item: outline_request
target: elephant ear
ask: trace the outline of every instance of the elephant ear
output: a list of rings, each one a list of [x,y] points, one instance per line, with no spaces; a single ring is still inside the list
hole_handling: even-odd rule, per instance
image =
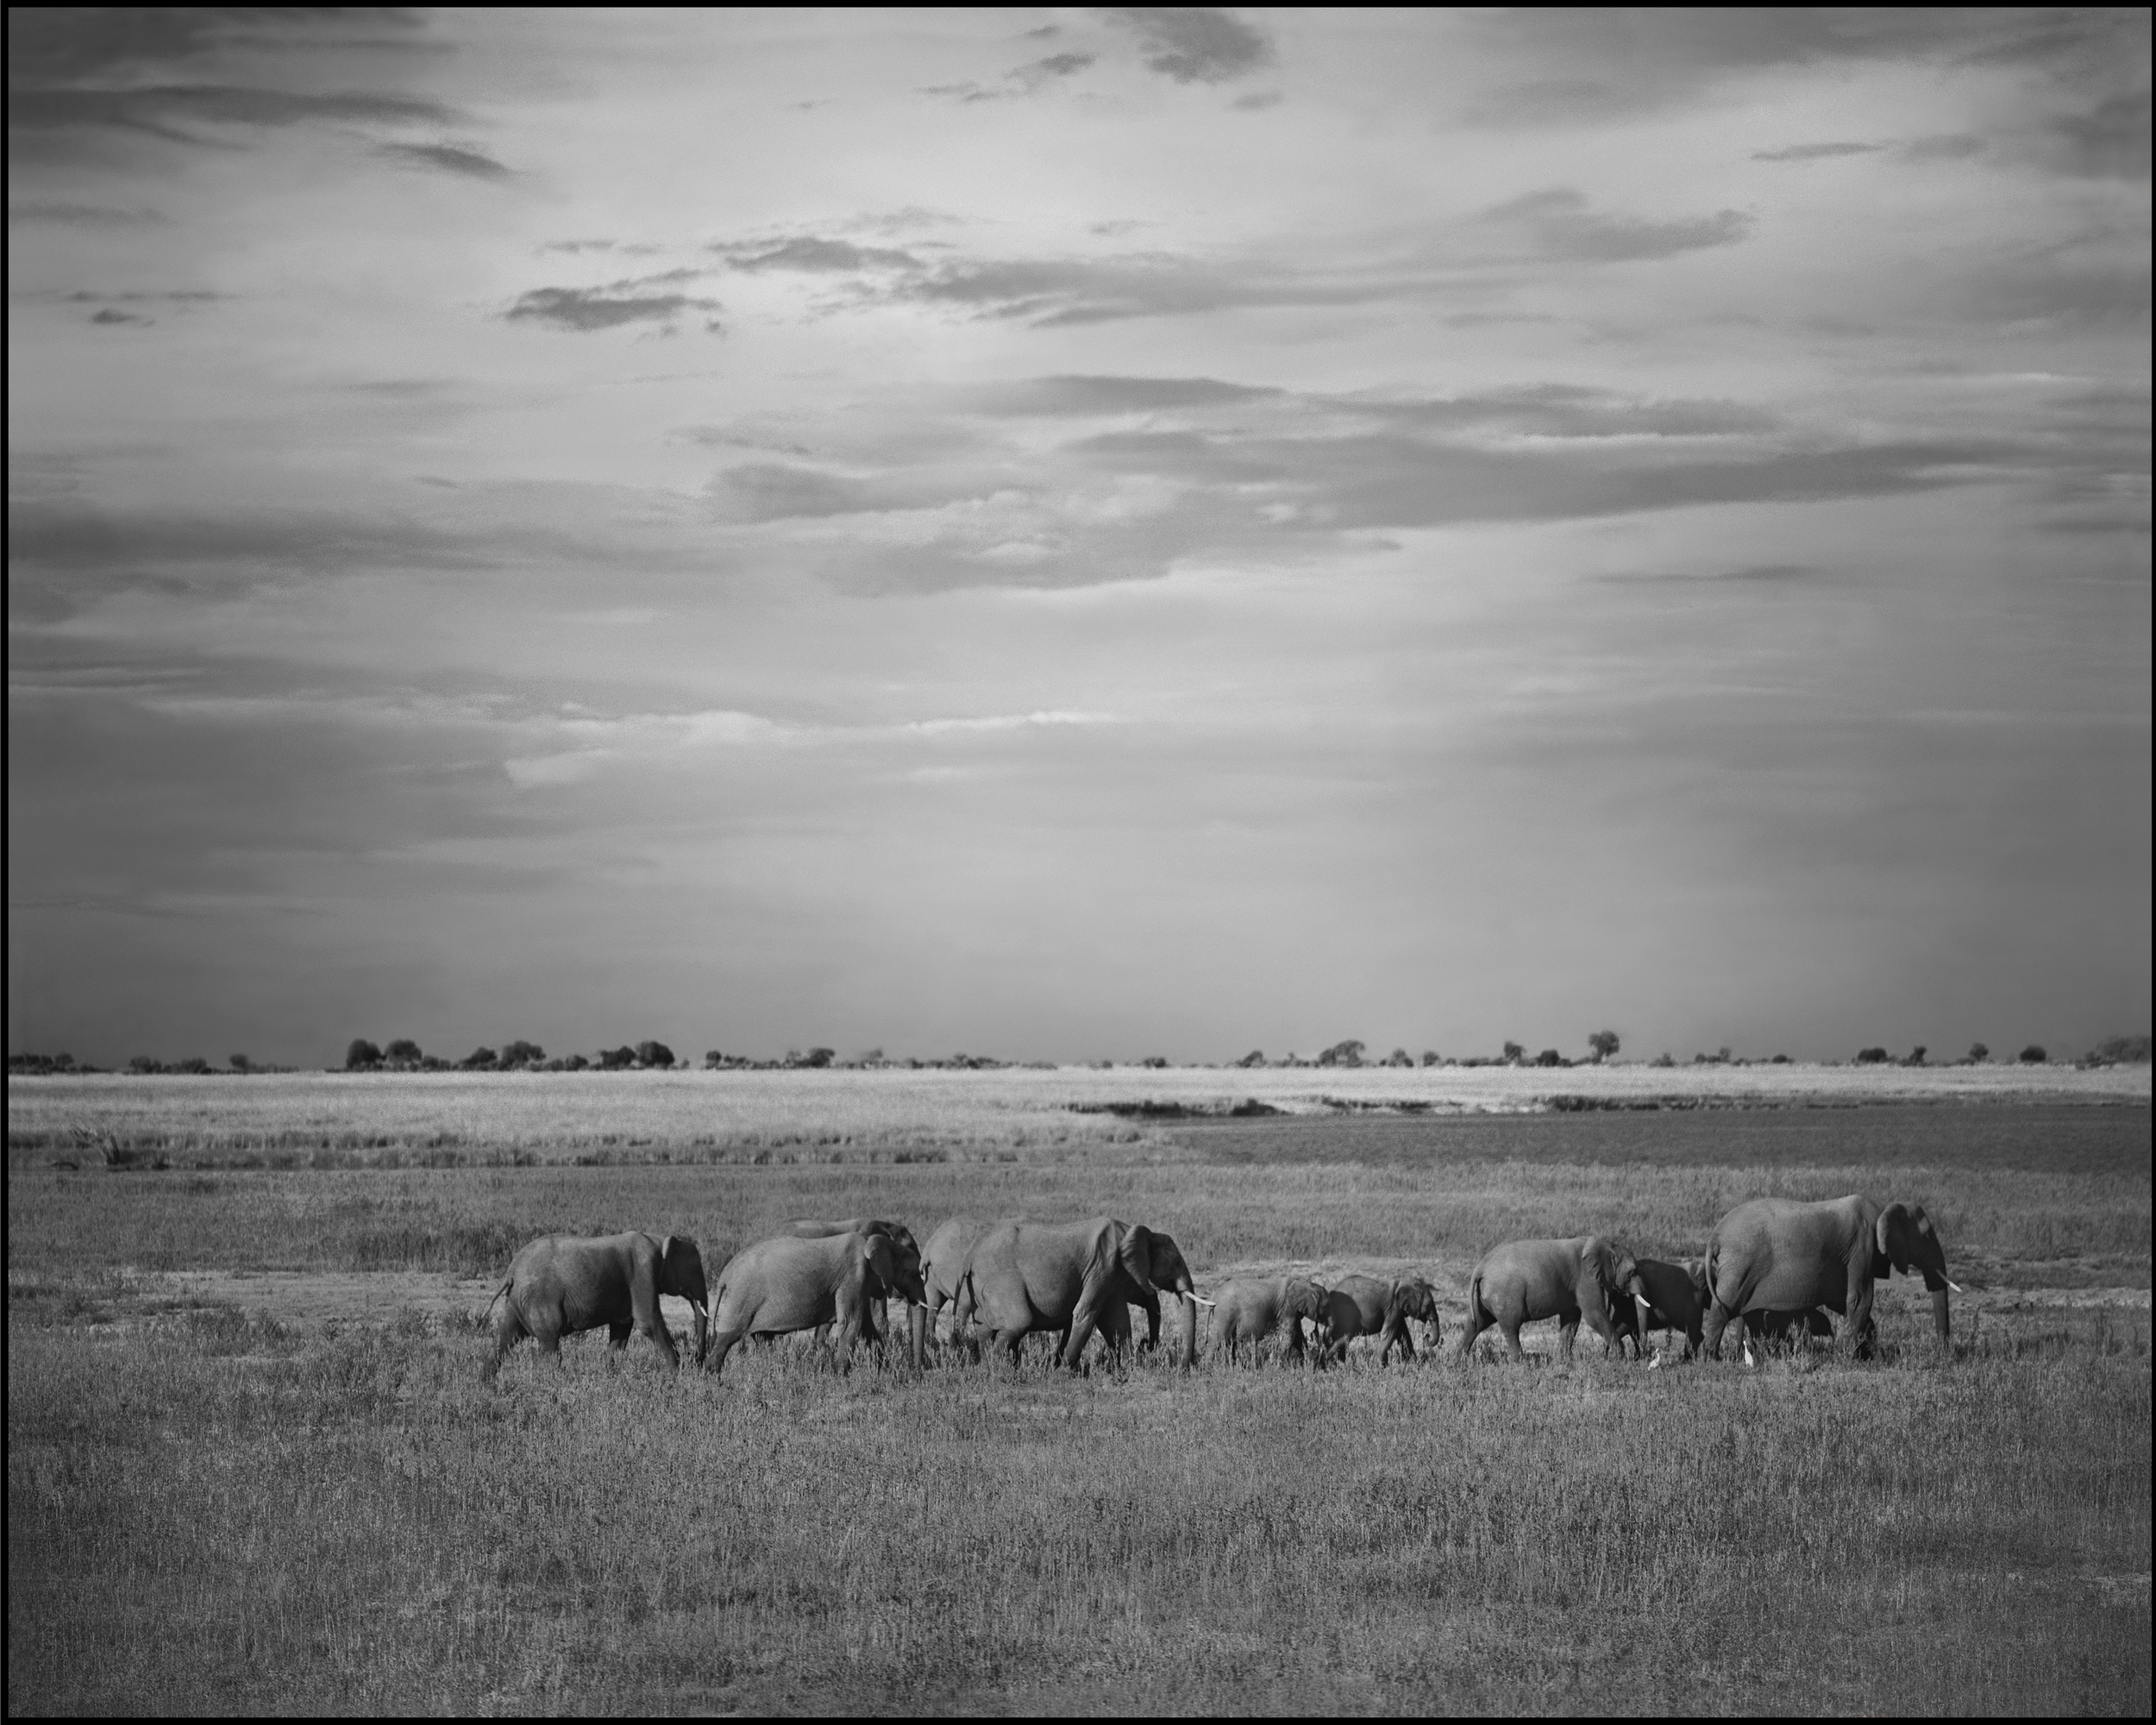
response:
[[[1117,1250],[1117,1256],[1126,1275],[1148,1294],[1156,1291],[1152,1272],[1155,1238],[1150,1230],[1138,1225],[1126,1227]]]
[[[1894,1271],[1907,1275],[1910,1266],[1909,1235],[1914,1232],[1916,1219],[1922,1215],[1920,1209],[1914,1218],[1908,1206],[1897,1201],[1883,1208],[1875,1225],[1875,1277],[1882,1273],[1876,1268],[1876,1258],[1884,1258]]]
[[[864,1235],[863,1257],[874,1279],[880,1282],[885,1289],[896,1287],[896,1266],[888,1239],[881,1233]]]

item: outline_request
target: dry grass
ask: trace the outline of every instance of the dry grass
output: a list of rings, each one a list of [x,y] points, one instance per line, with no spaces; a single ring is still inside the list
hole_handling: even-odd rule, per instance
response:
[[[9,1177],[9,1703],[11,1711],[340,1710],[2090,1711],[2149,1710],[2150,1353],[2148,1110],[1912,1108],[1721,1116],[1572,1115],[1475,1122],[1372,1141],[1362,1122],[1203,1128],[1115,1146],[1031,1145],[1023,1161],[787,1163],[222,1172],[17,1169]],[[1722,1208],[1762,1190],[1821,1196],[1855,1189],[1921,1199],[1940,1220],[1964,1300],[1951,1361],[1929,1349],[1922,1295],[1896,1281],[1880,1302],[1886,1358],[1863,1365],[1815,1356],[1654,1372],[1586,1357],[1571,1367],[1095,1373],[939,1366],[918,1383],[865,1366],[842,1378],[783,1350],[736,1359],[723,1383],[575,1342],[558,1374],[520,1354],[492,1394],[477,1381],[486,1341],[457,1316],[531,1233],[641,1226],[697,1233],[713,1258],[795,1214],[878,1211],[926,1226],[957,1208],[1063,1214],[1111,1209],[1175,1232],[1204,1282],[1241,1267],[1413,1264],[1437,1276],[1453,1323],[1461,1277],[1495,1239],[1602,1228],[1664,1254],[1695,1246]],[[392,1318],[279,1290],[268,1312],[225,1272],[247,1268],[439,1282]]]

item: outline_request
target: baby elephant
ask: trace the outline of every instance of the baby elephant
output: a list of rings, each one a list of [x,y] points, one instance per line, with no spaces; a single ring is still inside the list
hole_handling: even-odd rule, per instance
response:
[[[1304,1355],[1303,1320],[1320,1324],[1324,1318],[1326,1290],[1313,1281],[1299,1277],[1231,1280],[1218,1291],[1213,1320],[1216,1357],[1223,1350],[1230,1364],[1238,1363],[1239,1345],[1249,1342],[1252,1365],[1257,1364],[1258,1344],[1276,1332],[1282,1332],[1285,1356],[1300,1360]]]
[[[1613,1326],[1621,1333],[1634,1333],[1643,1353],[1646,1346],[1645,1332],[1657,1327],[1683,1333],[1683,1340],[1677,1358],[1681,1360],[1695,1355],[1701,1348],[1703,1317],[1709,1299],[1703,1258],[1687,1258],[1671,1262],[1641,1258],[1635,1262],[1638,1273],[1650,1299],[1646,1307],[1612,1312]]]
[[[504,1358],[525,1334],[535,1338],[542,1354],[558,1358],[561,1336],[605,1326],[612,1348],[624,1348],[633,1330],[647,1335],[673,1368],[679,1364],[675,1346],[661,1316],[659,1295],[668,1295],[688,1301],[693,1308],[695,1358],[701,1362],[706,1346],[706,1286],[699,1250],[692,1239],[631,1233],[605,1237],[544,1236],[520,1248],[493,1300],[501,1302],[496,1321],[496,1348],[482,1375],[491,1382]]]
[[[1326,1320],[1329,1336],[1322,1358],[1344,1360],[1348,1341],[1359,1335],[1375,1336],[1379,1339],[1378,1360],[1384,1364],[1395,1344],[1407,1359],[1415,1355],[1408,1320],[1420,1319],[1430,1327],[1430,1345],[1435,1347],[1441,1327],[1432,1284],[1419,1276],[1388,1282],[1361,1275],[1351,1275],[1336,1283],[1327,1294]]]

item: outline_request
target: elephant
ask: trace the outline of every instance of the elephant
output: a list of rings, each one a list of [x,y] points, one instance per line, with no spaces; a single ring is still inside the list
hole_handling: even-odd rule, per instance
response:
[[[919,1277],[923,1255],[910,1231],[901,1224],[878,1219],[858,1218],[833,1222],[812,1220],[796,1220],[783,1225],[784,1234],[797,1238],[824,1238],[851,1233],[882,1235],[889,1239],[899,1271]],[[924,1312],[920,1306],[909,1303],[910,1331],[908,1344],[911,1360],[917,1371],[922,1363]],[[881,1346],[884,1340],[883,1326],[877,1321],[878,1316],[888,1316],[872,1310],[864,1324],[861,1339]]]
[[[928,1339],[934,1340],[937,1316],[946,1305],[954,1308],[953,1342],[978,1351],[969,1334],[970,1322],[960,1323],[956,1308],[967,1263],[975,1245],[993,1227],[1000,1224],[963,1214],[947,1219],[931,1234],[921,1254],[921,1270],[925,1295],[925,1330]]]
[[[1428,1282],[1418,1276],[1389,1282],[1361,1275],[1350,1275],[1334,1284],[1327,1295],[1326,1317],[1327,1337],[1319,1360],[1344,1361],[1348,1342],[1358,1335],[1369,1335],[1379,1338],[1379,1362],[1385,1364],[1395,1344],[1407,1359],[1415,1354],[1407,1320],[1416,1317],[1431,1327],[1431,1346],[1435,1346],[1441,1331],[1434,1290]]]
[[[1609,1346],[1620,1346],[1624,1333],[1611,1314],[1628,1299],[1643,1308],[1650,1298],[1634,1259],[1620,1245],[1599,1236],[1569,1239],[1514,1241],[1492,1249],[1476,1267],[1468,1287],[1468,1316],[1457,1351],[1465,1358],[1482,1331],[1494,1325],[1500,1328],[1513,1359],[1526,1358],[1518,1334],[1521,1324],[1549,1317],[1559,1319],[1562,1357],[1570,1362],[1582,1318]]]
[[[1896,1272],[1921,1275],[1931,1296],[1936,1335],[1942,1346],[1950,1341],[1949,1291],[1962,1291],[1946,1276],[1943,1245],[1923,1208],[1895,1201],[1882,1208],[1858,1194],[1819,1202],[1764,1197],[1738,1205],[1718,1221],[1707,1247],[1706,1267],[1711,1298],[1703,1322],[1703,1351],[1719,1358],[1720,1337],[1731,1320],[1754,1312],[1788,1313],[1821,1308],[1843,1314],[1840,1345],[1860,1358],[1871,1352],[1875,1337],[1872,1314],[1874,1283]]]
[[[1059,1352],[1066,1367],[1075,1371],[1087,1343],[1098,1328],[1112,1352],[1130,1338],[1129,1303],[1142,1305],[1149,1317],[1148,1348],[1158,1346],[1160,1295],[1163,1290],[1182,1298],[1183,1370],[1194,1364],[1198,1301],[1183,1255],[1170,1236],[1104,1216],[1069,1223],[1000,1222],[983,1234],[969,1256],[958,1303],[960,1318],[976,1317],[988,1333],[989,1345],[1005,1347],[1014,1363],[1025,1336],[1033,1330],[1069,1328]]]
[[[888,1236],[880,1233],[850,1233],[813,1238],[784,1235],[758,1242],[736,1254],[720,1272],[711,1305],[713,1352],[709,1369],[718,1376],[730,1351],[745,1337],[776,1335],[835,1325],[832,1347],[844,1362],[868,1322],[868,1302],[889,1290],[918,1305],[923,1295],[918,1273],[900,1261]]]
[[[1635,1335],[1641,1352],[1645,1352],[1647,1330],[1660,1328],[1683,1333],[1683,1340],[1677,1357],[1680,1361],[1697,1352],[1701,1344],[1702,1318],[1708,1299],[1704,1258],[1685,1258],[1673,1262],[1642,1258],[1636,1260],[1636,1269],[1649,1296],[1645,1308],[1636,1306],[1612,1316],[1618,1330]]]
[[[1300,1360],[1306,1352],[1301,1324],[1306,1318],[1314,1325],[1323,1323],[1326,1290],[1313,1282],[1302,1277],[1245,1278],[1229,1282],[1216,1292],[1213,1327],[1216,1358],[1224,1350],[1229,1364],[1237,1364],[1239,1345],[1250,1343],[1252,1364],[1257,1363],[1258,1344],[1275,1332],[1283,1333],[1285,1356]]]
[[[525,1334],[535,1338],[542,1354],[558,1358],[561,1337],[605,1326],[612,1349],[624,1349],[633,1329],[649,1338],[673,1369],[679,1369],[678,1352],[661,1314],[661,1295],[688,1300],[693,1309],[694,1358],[701,1364],[706,1352],[708,1308],[705,1273],[697,1245],[686,1237],[626,1233],[601,1238],[548,1234],[519,1249],[488,1306],[501,1302],[495,1320],[496,1349],[482,1374],[491,1383],[505,1358]]]

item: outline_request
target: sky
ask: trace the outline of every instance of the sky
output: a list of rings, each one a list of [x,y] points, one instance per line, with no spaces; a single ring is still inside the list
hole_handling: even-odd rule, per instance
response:
[[[359,1035],[454,1056],[521,1037],[560,1054],[655,1037],[685,1057],[806,1048],[1070,1060],[1310,1054],[1343,1038],[1459,1056],[1620,1035],[1624,1056],[2083,1048],[2151,1022],[2149,23],[2147,11],[1223,12],[1208,10],[530,13],[208,9],[9,13],[9,1048],[323,1064]]]

